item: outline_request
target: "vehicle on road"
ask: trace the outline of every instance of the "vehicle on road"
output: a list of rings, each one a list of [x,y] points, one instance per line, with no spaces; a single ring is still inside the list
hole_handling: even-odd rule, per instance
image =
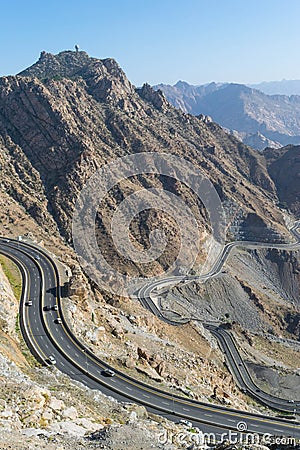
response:
[[[45,306],[44,307],[44,311],[49,311],[51,310],[56,311],[58,310],[58,306],[56,305],[47,305]]]
[[[59,318],[57,318],[53,321],[58,324],[61,324],[62,323],[62,319],[58,317]]]
[[[32,306],[33,302],[30,298],[29,301],[28,299],[25,303],[26,306]]]
[[[47,363],[53,365],[57,364],[56,363],[56,360],[54,356],[52,355],[51,354],[48,358]]]
[[[106,376],[110,377],[115,376],[115,372],[111,369],[104,369],[102,373]]]
[[[192,422],[189,421],[185,419],[180,419],[179,424],[182,424],[190,428],[194,427],[193,426]]]

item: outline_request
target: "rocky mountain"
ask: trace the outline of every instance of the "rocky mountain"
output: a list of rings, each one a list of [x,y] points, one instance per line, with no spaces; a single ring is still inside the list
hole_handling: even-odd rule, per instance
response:
[[[280,81],[275,81],[263,82],[256,84],[249,85],[249,87],[259,90],[269,95],[285,95],[289,96],[294,95],[300,95],[300,80],[286,80],[284,79]]]
[[[163,92],[170,103],[177,108],[178,108],[185,112],[190,114],[197,115],[201,113],[200,109],[201,107],[201,99],[207,95],[216,91],[226,85],[222,83],[215,83],[213,82],[205,85],[195,86],[183,81],[178,81],[174,86],[162,84],[159,84],[152,87],[156,90],[160,90]]]
[[[102,60],[91,58],[84,52],[63,52],[58,55],[42,53],[38,62],[16,77],[1,77],[0,82],[0,132],[2,189],[15,201],[22,205],[38,224],[52,232],[61,233],[66,239],[70,239],[70,227],[73,208],[79,191],[90,176],[102,165],[118,156],[144,151],[166,152],[185,157],[206,174],[213,182],[222,200],[229,201],[242,211],[244,223],[254,214],[261,218],[265,226],[279,228],[283,224],[280,212],[273,207],[276,196],[276,188],[267,171],[264,158],[245,146],[214,123],[207,123],[201,118],[193,117],[175,109],[167,102],[163,95],[147,85],[138,90],[130,83],[116,62],[110,59]],[[99,218],[99,242],[107,241],[109,223]],[[166,221],[159,217],[149,214],[149,226]],[[150,183],[146,178],[135,181],[131,189],[137,189],[139,185]],[[203,229],[208,229],[204,210],[199,220]],[[150,181],[153,186],[161,186],[167,181],[158,179]],[[159,264],[165,264],[172,256],[174,245],[170,245],[170,256]],[[173,192],[179,192],[180,188],[173,183]],[[111,248],[111,260],[117,259]],[[132,266],[130,270],[138,270]]]
[[[260,410],[239,390],[224,364],[224,358],[215,341],[202,326],[200,317],[183,327],[174,327],[162,322],[142,307],[136,299],[113,296],[91,282],[80,267],[72,245],[71,225],[75,202],[84,184],[99,168],[121,156],[143,152],[166,153],[184,158],[211,180],[224,205],[227,221],[228,239],[245,238],[284,240],[289,239],[281,203],[296,214],[299,206],[298,171],[292,161],[298,154],[299,146],[261,154],[246,146],[204,115],[196,117],[173,107],[162,93],[145,84],[141,89],[133,86],[115,60],[90,58],[85,52],[66,51],[56,55],[42,52],[38,61],[19,75],[0,78],[0,234],[6,236],[25,235],[44,247],[70,268],[69,295],[64,300],[66,317],[75,334],[87,344],[99,357],[128,374],[151,384],[194,398],[254,411]],[[159,430],[173,430],[173,425],[164,420],[148,416],[143,408],[121,405],[74,382],[62,375],[36,366],[26,351],[19,332],[15,327],[18,301],[10,290],[6,276],[13,277],[6,260],[1,260],[6,275],[0,271],[1,314],[0,347],[0,369],[4,387],[0,392],[0,431],[6,445],[17,432],[27,433],[29,445],[13,441],[14,448],[49,448],[53,441],[62,448],[98,448],[102,444],[110,448],[136,448],[154,441]],[[232,317],[236,322],[234,330],[251,365],[282,366],[291,381],[296,375],[297,349],[291,344],[299,335],[299,254],[288,255],[284,252],[249,252],[232,256],[224,274],[203,286],[196,285],[181,287],[174,307],[190,312],[200,311],[199,302],[206,313],[217,310]],[[132,221],[130,231],[137,248],[150,246],[149,234],[156,228],[162,228],[167,238],[165,252],[149,265],[127,260],[115,250],[110,232],[112,216],[122,200],[146,187],[168,190],[183,200],[195,213],[205,252],[211,235],[209,219],[202,203],[187,186],[174,178],[144,173],[121,182],[104,199],[97,216],[97,237],[99,246],[107,258],[120,272],[147,276],[165,268],[176,258],[180,241],[175,222],[166,211],[152,209],[144,211]],[[284,184],[283,164],[295,174],[295,183]],[[219,86],[205,87],[208,96],[217,93]],[[201,254],[193,270],[202,266]],[[68,441],[57,433],[72,434]]]
[[[264,152],[264,155],[267,161],[268,171],[270,175],[277,187],[278,196],[281,202],[288,206],[298,217],[300,213],[300,200],[299,196],[300,186],[300,146],[288,146],[277,150],[267,148]]]
[[[212,117],[212,119],[247,144],[259,150],[269,146],[276,148],[290,144],[300,144],[300,95],[294,95],[267,95],[260,91],[243,85],[230,83],[224,84],[213,83],[202,86],[192,86],[181,81],[173,86],[159,84],[153,88],[163,91],[170,102],[175,106],[194,115],[204,114]]]

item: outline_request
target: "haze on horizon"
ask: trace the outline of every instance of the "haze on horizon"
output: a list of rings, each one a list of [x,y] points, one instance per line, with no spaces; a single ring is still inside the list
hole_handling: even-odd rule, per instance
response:
[[[90,55],[99,58],[111,57],[117,60],[129,78],[135,85],[164,83],[173,84],[181,80],[197,85],[213,81],[224,82],[255,83],[286,79],[300,79],[300,67],[298,57],[300,42],[299,24],[300,4],[299,0],[288,0],[284,3],[278,0],[247,0],[242,3],[238,0],[218,1],[188,0],[184,2],[177,0],[153,1],[142,3],[136,0],[120,1],[88,0],[84,3],[77,0],[60,2],[55,0],[48,4],[36,0],[20,1],[6,2],[1,7],[2,20],[0,34],[3,45],[0,75],[15,74],[34,63],[42,50],[53,53],[73,48],[76,43]]]

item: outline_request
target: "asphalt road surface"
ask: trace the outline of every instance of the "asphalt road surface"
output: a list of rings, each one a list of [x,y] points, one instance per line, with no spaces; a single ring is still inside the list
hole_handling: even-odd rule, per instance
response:
[[[59,274],[55,263],[50,256],[41,249],[22,242],[18,242],[10,239],[0,238],[0,252],[15,261],[19,267],[23,278],[23,290],[20,305],[20,324],[25,341],[36,358],[43,364],[49,364],[49,357],[54,357],[56,361],[56,367],[74,379],[79,381],[92,388],[101,390],[104,394],[112,396],[121,401],[132,402],[143,405],[150,411],[176,421],[184,418],[189,420],[202,431],[208,433],[215,433],[219,438],[230,430],[238,432],[248,433],[269,434],[273,436],[300,438],[300,424],[290,420],[273,418],[257,414],[252,414],[232,409],[196,401],[168,393],[143,383],[115,370],[116,375],[112,377],[106,376],[103,371],[110,366],[98,359],[89,348],[85,347],[76,337],[69,328],[62,313],[61,304]],[[236,377],[245,370],[239,366],[239,361],[237,355],[233,355],[236,359],[237,366],[232,363],[231,368],[238,368]],[[226,344],[233,352],[236,347],[229,340]],[[57,305],[58,310],[45,310],[50,306]],[[247,388],[250,392],[253,387],[248,379]],[[243,381],[248,375],[243,372]],[[33,301],[31,305],[26,304],[29,300]],[[223,334],[220,330],[216,333]],[[266,397],[266,403],[270,400]],[[275,400],[280,403],[281,399]]]

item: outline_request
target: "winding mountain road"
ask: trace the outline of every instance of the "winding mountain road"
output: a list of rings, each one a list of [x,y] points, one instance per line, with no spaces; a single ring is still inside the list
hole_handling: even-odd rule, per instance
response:
[[[114,377],[107,377],[103,371],[110,367],[94,355],[92,351],[81,343],[69,328],[62,311],[61,287],[58,269],[53,259],[41,249],[26,243],[10,239],[0,238],[0,252],[13,260],[19,267],[23,281],[22,296],[20,304],[20,320],[21,328],[25,341],[35,357],[43,364],[49,364],[49,356],[53,356],[56,361],[56,367],[74,379],[80,381],[91,388],[101,390],[104,394],[112,396],[121,401],[129,401],[144,405],[149,411],[166,417],[174,421],[184,418],[189,419],[205,433],[215,433],[218,438],[229,430],[263,434],[267,433],[273,436],[290,436],[300,439],[300,424],[289,420],[254,414],[197,401],[171,394],[136,380],[118,371]],[[222,261],[215,265],[215,269],[222,267],[228,255],[224,256],[232,244],[224,248]],[[149,297],[141,297],[141,301],[148,307],[156,307]],[[298,224],[293,233],[299,239]],[[248,379],[247,388],[250,394],[252,387]],[[57,310],[46,308],[57,304]],[[237,361],[239,369],[238,374],[242,372]],[[210,329],[214,334],[217,330]],[[246,380],[245,372],[242,379]],[[32,300],[32,305],[27,301]],[[289,410],[294,411],[292,406]]]
[[[234,339],[232,335],[221,326],[217,326],[213,324],[203,324],[205,328],[211,332],[217,339],[226,357],[227,364],[239,386],[243,391],[270,408],[291,413],[300,413],[300,399],[291,401],[273,396],[263,391],[254,383],[244,362],[241,357]],[[225,263],[233,249],[239,247],[254,249],[259,248],[273,248],[285,250],[295,250],[300,249],[300,232],[298,231],[300,226],[300,221],[297,221],[290,230],[297,242],[290,244],[275,244],[244,241],[238,241],[227,244],[211,269],[207,274],[199,276],[184,276],[180,277],[183,283],[195,281],[203,281],[210,279],[219,275]],[[152,298],[157,296],[160,289],[164,290],[179,282],[177,277],[171,277],[156,281],[141,288],[137,294],[143,306],[167,323],[177,326],[195,320],[200,320],[193,318],[181,318],[177,313],[173,313],[173,318],[170,320],[170,309],[167,316],[158,306]]]

